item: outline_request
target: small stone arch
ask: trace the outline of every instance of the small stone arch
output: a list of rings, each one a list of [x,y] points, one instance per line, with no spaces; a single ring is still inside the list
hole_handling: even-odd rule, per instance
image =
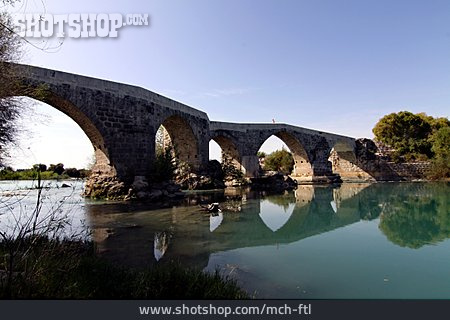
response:
[[[338,140],[331,144],[332,147],[330,153],[329,160],[332,166],[332,172],[340,175],[341,179],[344,181],[372,180],[372,177],[359,166],[358,161],[356,156],[355,147],[350,142],[343,140]]]
[[[190,165],[193,170],[198,170],[200,166],[199,151],[198,142],[191,126],[184,118],[178,115],[171,115],[164,120],[161,125],[166,131],[165,144],[166,146],[170,145],[174,148],[175,156],[179,161],[184,162]]]
[[[239,151],[236,145],[231,138],[227,137],[223,135],[219,135],[212,138],[221,148],[222,150],[222,161],[229,161],[237,168],[241,169],[242,164],[241,163],[241,156]]]
[[[349,142],[342,140],[337,140],[332,147],[332,151],[330,152],[334,152],[340,157],[338,158],[343,159],[352,163],[356,163],[356,158],[354,146],[352,146]]]

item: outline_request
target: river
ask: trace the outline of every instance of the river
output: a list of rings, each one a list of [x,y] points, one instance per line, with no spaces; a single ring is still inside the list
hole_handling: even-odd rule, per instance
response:
[[[210,272],[217,270],[223,274],[237,280],[239,285],[256,298],[354,299],[450,299],[450,183],[399,183],[343,184],[339,187],[301,185],[297,190],[279,195],[264,194],[238,189],[228,189],[224,191],[189,193],[182,202],[157,205],[146,203],[103,202],[83,199],[80,195],[84,184],[80,181],[63,181],[58,182],[46,182],[42,195],[42,217],[47,217],[49,212],[68,221],[58,232],[66,236],[87,237],[96,243],[98,254],[117,263],[138,268],[144,268],[156,263],[163,265],[172,260]],[[33,183],[28,181],[15,182],[0,181],[0,228],[14,234],[15,221],[26,218],[35,207],[37,191],[28,189]],[[203,205],[219,201],[222,213],[211,214],[204,210]],[[63,182],[70,187],[62,188]]]

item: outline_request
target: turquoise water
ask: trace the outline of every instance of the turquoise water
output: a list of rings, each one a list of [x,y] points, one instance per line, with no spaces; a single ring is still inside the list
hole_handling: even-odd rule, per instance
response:
[[[236,189],[223,192],[191,194],[183,203],[166,204],[157,209],[155,205],[138,203],[99,203],[85,202],[80,206],[77,219],[82,215],[100,254],[118,263],[141,268],[157,263],[162,264],[172,260],[210,272],[218,271],[233,278],[255,298],[291,298],[410,299],[450,298],[450,187],[448,183],[380,183],[375,184],[344,184],[340,187],[300,186],[298,190],[280,195],[268,195]],[[200,206],[212,202],[219,202],[223,212],[211,215]]]

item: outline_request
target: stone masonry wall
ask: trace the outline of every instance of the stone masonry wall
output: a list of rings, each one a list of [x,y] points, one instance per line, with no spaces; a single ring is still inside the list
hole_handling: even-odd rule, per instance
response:
[[[330,157],[330,161],[332,162],[333,172],[338,173],[344,182],[379,181],[401,181],[422,180],[427,178],[427,174],[431,171],[431,164],[428,162],[401,163],[389,162],[379,158],[368,160],[358,160],[354,162],[349,161],[341,157],[335,152],[333,151]]]

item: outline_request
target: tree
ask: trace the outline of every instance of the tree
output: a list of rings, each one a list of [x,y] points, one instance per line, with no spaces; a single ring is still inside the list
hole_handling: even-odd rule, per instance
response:
[[[81,176],[80,170],[79,170],[75,168],[66,168],[63,173],[72,178],[80,178]]]
[[[257,154],[258,158],[262,159],[266,158],[267,154],[265,152],[261,151],[260,150]]]
[[[47,166],[44,164],[36,164],[34,165],[33,166],[33,170],[41,172],[47,171]]]
[[[373,132],[377,141],[387,144],[396,150],[396,156],[404,156],[408,159],[416,159],[425,156],[429,158],[432,156],[431,145],[429,138],[433,130],[432,124],[426,115],[422,114],[416,114],[406,111],[402,111],[400,112],[387,115],[380,119],[373,129]]]
[[[431,116],[429,116],[425,113],[418,113],[417,115],[421,117],[427,122],[431,125],[433,133],[443,127],[447,127],[450,126],[450,120],[444,117],[441,117],[435,118]]]
[[[63,174],[65,170],[64,168],[64,164],[60,163],[56,164],[50,164],[49,168],[48,169],[49,171],[53,171],[55,173],[59,175]]]
[[[433,134],[430,140],[432,143],[432,149],[434,156],[432,163],[432,171],[431,176],[434,178],[450,178],[450,126],[443,126]]]
[[[10,63],[19,61],[21,42],[19,36],[14,33],[12,21],[10,17],[7,13],[0,13],[0,95],[0,166],[6,155],[6,150],[8,146],[15,142],[17,129],[16,121],[19,117],[20,105],[17,99],[12,96],[17,92],[18,87],[12,67]],[[3,1],[3,3],[11,3],[11,1]]]
[[[152,177],[152,181],[159,182],[172,180],[175,174],[175,170],[177,169],[177,164],[174,155],[173,148],[169,147],[163,149],[159,148],[156,153],[156,158],[153,165],[154,167],[154,172]]]
[[[278,171],[284,174],[289,174],[292,172],[294,164],[294,160],[291,153],[283,148],[282,150],[278,150],[266,156],[264,165],[264,169],[270,171]]]

